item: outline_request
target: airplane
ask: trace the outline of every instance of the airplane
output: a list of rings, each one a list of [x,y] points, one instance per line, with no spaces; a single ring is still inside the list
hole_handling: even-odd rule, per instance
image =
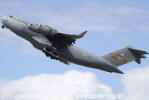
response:
[[[98,69],[109,72],[113,72],[121,74],[125,74],[117,68],[121,65],[122,65],[126,64],[130,62],[135,61],[139,64],[141,63],[141,58],[146,58],[145,55],[148,54],[146,51],[136,49],[130,46],[127,46],[118,50],[111,52],[102,56],[98,56],[94,54],[88,52],[76,46],[75,45],[75,41],[78,39],[82,38],[87,32],[87,31],[82,32],[82,33],[77,35],[75,34],[67,34],[60,32],[57,30],[46,25],[39,24],[35,24],[28,21],[15,16],[4,16],[2,19],[2,24],[3,22],[2,28],[6,28],[10,30],[19,36],[30,42],[35,48],[42,51],[46,56],[64,63],[64,64],[68,64],[72,63],[88,67]]]

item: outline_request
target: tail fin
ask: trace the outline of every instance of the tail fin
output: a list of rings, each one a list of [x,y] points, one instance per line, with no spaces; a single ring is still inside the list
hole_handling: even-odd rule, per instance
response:
[[[102,56],[105,60],[109,62],[113,65],[117,67],[124,64],[134,61],[136,61],[139,65],[141,62],[141,58],[146,58],[145,55],[145,54],[149,54],[145,51],[139,50],[132,48],[134,47],[128,46],[126,47],[125,47],[116,51],[110,53],[103,56]]]

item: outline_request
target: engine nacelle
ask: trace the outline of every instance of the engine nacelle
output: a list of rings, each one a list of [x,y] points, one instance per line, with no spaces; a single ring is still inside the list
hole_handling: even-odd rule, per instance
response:
[[[32,31],[38,33],[46,35],[50,35],[51,36],[55,34],[56,32],[57,34],[57,30],[54,29],[46,25],[32,24],[30,24],[28,28]]]

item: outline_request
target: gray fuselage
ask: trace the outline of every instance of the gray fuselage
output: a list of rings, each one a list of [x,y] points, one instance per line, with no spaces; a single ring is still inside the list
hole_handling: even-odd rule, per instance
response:
[[[59,49],[58,48],[58,53],[59,53],[61,57],[67,59],[67,61],[77,64],[93,68],[104,70],[109,72],[113,72],[122,73],[110,63],[108,62],[103,58],[87,52],[75,46],[69,46],[71,47],[66,47]],[[34,47],[40,50],[43,50],[44,47],[47,46],[51,47],[51,42],[43,35],[36,32],[31,31],[28,27],[31,23],[31,22],[21,19],[17,17],[11,16],[6,16],[2,18],[3,25],[4,25],[13,32],[17,35],[25,39],[31,43]]]

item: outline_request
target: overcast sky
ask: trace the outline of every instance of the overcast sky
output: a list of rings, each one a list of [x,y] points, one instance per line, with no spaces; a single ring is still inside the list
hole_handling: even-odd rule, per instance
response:
[[[0,100],[47,100],[51,99],[56,100],[90,100],[94,93],[94,100],[100,100],[97,96],[106,94],[106,97],[100,98],[102,100],[148,100],[149,96],[149,86],[148,88],[149,80],[149,55],[147,59],[143,60],[141,65],[139,65],[134,62],[118,67],[126,74],[122,75],[114,73],[110,73],[77,65],[72,64],[69,66],[59,62],[46,57],[42,52],[37,50],[28,42],[17,36],[8,30],[4,29],[5,30],[0,29],[0,63]],[[109,1],[101,0],[36,0],[0,0],[0,18],[7,15],[17,16],[30,21],[34,23],[45,24],[57,29],[62,32],[73,34],[78,34],[85,30],[88,30],[88,33],[81,39],[76,41],[76,45],[82,48],[99,56],[110,52],[128,45],[130,45],[138,49],[145,50],[149,52],[149,44],[148,46],[149,38],[149,0],[111,0]],[[113,98],[109,95],[116,95],[121,94],[121,98]]]

